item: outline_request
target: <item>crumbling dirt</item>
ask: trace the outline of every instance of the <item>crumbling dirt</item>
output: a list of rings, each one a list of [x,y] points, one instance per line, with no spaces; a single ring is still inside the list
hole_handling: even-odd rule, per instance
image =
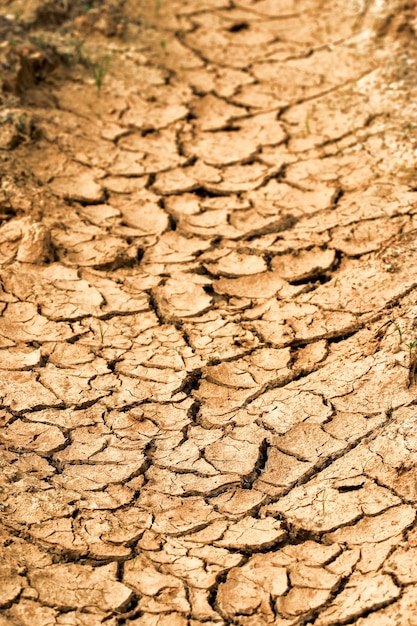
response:
[[[3,0],[0,9],[0,308],[1,481],[0,486],[0,626],[302,626],[412,626],[417,624],[417,176],[417,5],[391,0],[134,0]]]

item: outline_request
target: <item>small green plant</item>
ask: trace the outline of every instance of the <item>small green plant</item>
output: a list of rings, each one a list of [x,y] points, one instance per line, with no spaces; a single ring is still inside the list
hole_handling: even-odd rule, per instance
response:
[[[416,353],[415,352],[415,348],[417,345],[417,339],[413,341],[407,344],[406,344],[409,351],[409,354],[411,360],[412,354]]]
[[[325,509],[328,496],[326,490],[324,489],[320,492],[321,496],[321,499],[317,500],[321,503],[322,507],[322,515],[324,518],[325,514]]]
[[[77,63],[81,63],[86,60],[84,58],[83,50],[85,43],[85,39],[81,39],[77,37],[76,38],[71,41],[73,42],[71,42],[74,47],[74,52],[75,58]]]
[[[417,343],[417,339],[407,344],[406,344],[409,351],[409,378],[408,385],[409,387],[413,385],[415,381],[416,377],[417,363],[417,353],[416,349]]]
[[[105,330],[103,327],[101,320],[98,320],[99,331],[101,340],[101,343],[104,344],[104,339],[106,334],[108,330],[108,326]]]
[[[103,84],[104,79],[108,71],[110,63],[110,55],[106,53],[102,55],[97,59],[93,60],[90,56],[86,58],[89,67],[92,73],[98,92],[100,92]]]
[[[409,374],[408,387],[412,386],[415,382],[417,377],[417,338],[409,342],[408,343],[404,342],[404,332],[401,327],[397,322],[391,321],[399,336],[399,343],[405,346],[408,350],[408,364]]]
[[[47,43],[43,35],[41,34],[39,35],[34,35],[31,37],[31,41],[41,49],[45,49],[47,47]]]
[[[399,324],[395,322],[392,322],[395,328],[399,335],[400,341],[400,342],[402,341],[403,333],[403,332]]]
[[[359,305],[359,307],[357,311],[354,314],[357,320],[363,315],[362,308],[362,303],[360,300]]]
[[[87,12],[91,10],[92,8],[92,4],[91,0],[87,1],[83,0],[75,0],[75,1],[80,7],[83,12]],[[69,7],[67,5],[66,9],[67,11]]]
[[[311,133],[311,129],[309,121],[309,112],[307,111],[305,119],[305,127],[306,135],[312,134]]]
[[[362,471],[362,473],[365,473],[366,466],[367,466],[369,462],[373,459],[373,457],[369,457],[366,461],[361,463]]]

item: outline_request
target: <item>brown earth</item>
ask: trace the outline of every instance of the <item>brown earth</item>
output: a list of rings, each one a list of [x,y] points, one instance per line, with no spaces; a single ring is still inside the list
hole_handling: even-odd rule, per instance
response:
[[[1,351],[0,626],[244,626],[417,625],[417,176],[417,3],[382,0],[128,0],[3,0],[0,9],[0,347]]]

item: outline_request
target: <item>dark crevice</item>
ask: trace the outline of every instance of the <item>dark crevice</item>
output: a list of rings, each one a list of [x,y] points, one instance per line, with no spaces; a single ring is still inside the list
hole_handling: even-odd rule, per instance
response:
[[[155,314],[158,319],[159,323],[162,325],[166,324],[166,322],[165,318],[161,312],[160,312],[158,304],[156,299],[152,291],[148,291],[150,292],[147,292],[149,297],[149,304],[150,308]]]
[[[139,597],[134,593],[131,598],[128,600],[124,606],[119,608],[117,612],[116,622],[118,626],[123,626],[129,623],[131,623],[130,620],[141,616],[143,612],[138,610],[139,602]],[[123,582],[121,577],[116,579],[120,582]],[[107,620],[103,620],[104,626],[106,625]],[[121,612],[122,616],[118,616]],[[120,563],[119,567],[123,565]]]
[[[146,183],[144,188],[146,189],[150,189],[154,184],[156,179],[156,175],[155,173],[151,173],[147,176],[149,176],[148,180]]]
[[[341,486],[337,487],[337,491],[340,493],[345,493],[353,491],[358,491],[363,488],[363,483],[360,483],[362,484]],[[365,476],[364,478],[364,483],[365,481]]]
[[[177,230],[178,220],[178,219],[174,217],[171,213],[168,213],[168,226],[167,230],[173,232]]]
[[[214,296],[215,294],[215,293],[214,289],[212,285],[203,285],[203,290],[209,295]],[[207,273],[208,276],[209,274],[209,272],[205,272]],[[204,269],[203,267],[202,269]]]
[[[227,193],[223,193],[219,192],[209,191],[206,187],[200,186],[192,190],[192,193],[196,195],[198,197],[202,199],[213,198],[222,197],[225,195],[230,195]]]
[[[227,29],[229,32],[234,33],[243,32],[241,31],[249,30],[250,26],[249,22],[243,21],[234,24]]]
[[[338,204],[341,198],[345,195],[345,191],[340,187],[335,191],[331,200],[331,204],[330,208],[335,208]]]
[[[276,222],[267,225],[261,228],[253,230],[251,233],[241,238],[244,241],[251,241],[261,236],[274,233],[278,233],[284,231],[289,230],[299,222],[300,218],[293,215],[292,213],[288,212],[279,217]]]
[[[186,380],[180,390],[180,391],[184,393],[188,396],[192,396],[192,391],[198,390],[201,381],[202,375],[202,370],[198,369],[192,372],[187,376]]]
[[[289,280],[289,283],[294,286],[311,285],[311,290],[313,290],[321,285],[325,284],[331,281],[333,277],[332,274],[326,272],[326,273],[315,275],[310,275],[308,278],[296,280]],[[333,271],[329,269],[329,272]],[[314,281],[314,283],[311,282]]]
[[[292,524],[284,518],[285,519],[281,519],[277,516],[276,519],[280,519],[282,526],[282,529],[286,531],[288,536],[288,541],[290,545],[296,545],[303,544],[308,541],[318,542],[319,544],[322,540],[323,533],[319,532],[311,531],[305,528],[300,527]]]
[[[235,124],[231,123],[227,124],[226,124],[220,128],[211,130],[210,133],[214,135],[224,132],[237,132],[241,130],[241,127]]]
[[[251,473],[241,478],[241,487],[244,489],[252,489],[253,484],[259,477],[265,469],[268,459],[268,452],[270,448],[270,445],[267,439],[264,439],[261,443],[259,447],[259,455],[254,467]]]

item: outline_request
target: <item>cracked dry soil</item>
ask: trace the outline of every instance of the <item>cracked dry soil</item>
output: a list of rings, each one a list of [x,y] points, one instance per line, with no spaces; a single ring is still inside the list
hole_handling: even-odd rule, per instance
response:
[[[307,625],[412,626],[417,624],[417,235],[417,5],[383,0],[168,0],[108,2],[68,0],[3,0],[0,9],[1,104],[0,109],[0,396],[1,400],[0,569],[0,626],[286,626]]]

